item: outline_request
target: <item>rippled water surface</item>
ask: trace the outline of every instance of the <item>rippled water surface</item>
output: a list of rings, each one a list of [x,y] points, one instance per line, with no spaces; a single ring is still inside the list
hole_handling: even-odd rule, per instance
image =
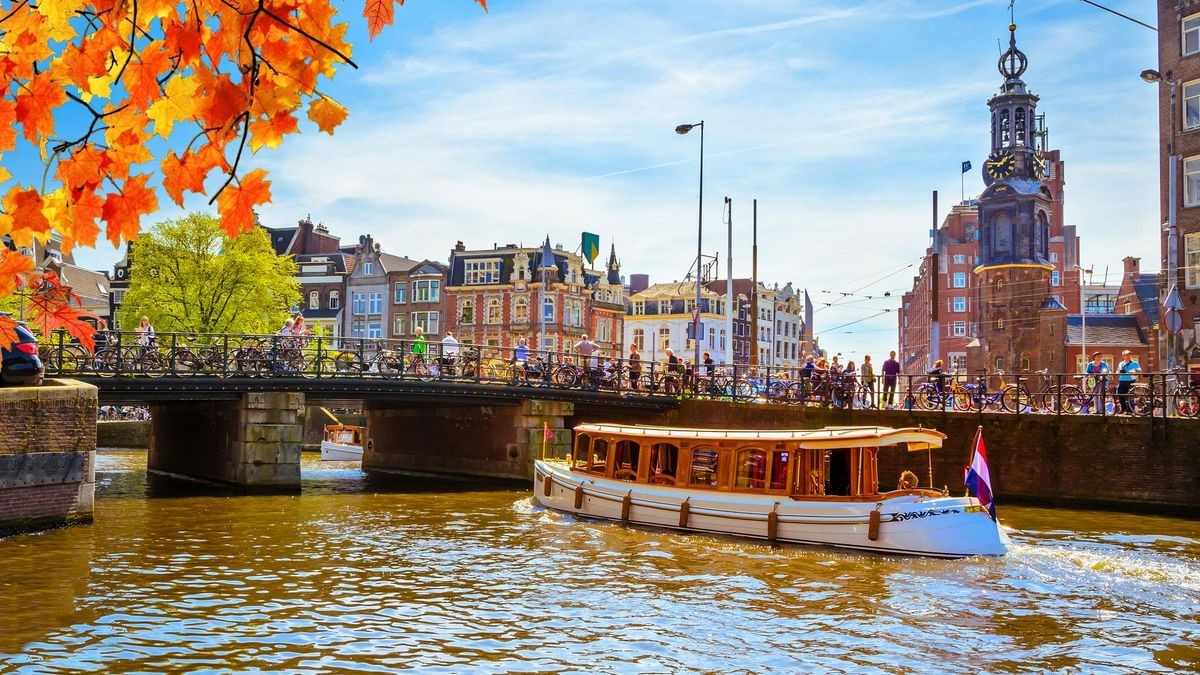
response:
[[[413,669],[445,672],[536,671],[623,672],[966,671],[1200,671],[1200,523],[1169,518],[999,506],[1017,549],[1005,559],[935,560],[887,558],[818,549],[779,547],[584,521],[534,507],[525,490],[466,483],[367,479],[354,465],[324,463],[305,457],[303,495],[258,497],[212,494],[147,483],[144,452],[105,452],[99,457],[96,524],[0,540],[0,672],[338,672]]]

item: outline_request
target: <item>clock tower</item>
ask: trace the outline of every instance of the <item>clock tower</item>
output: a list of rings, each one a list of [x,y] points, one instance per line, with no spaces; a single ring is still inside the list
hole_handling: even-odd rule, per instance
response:
[[[1044,152],[1044,137],[1036,128],[1036,107],[1040,97],[1029,91],[1021,77],[1028,66],[1027,56],[1016,47],[1016,25],[1011,24],[1009,49],[1001,56],[997,67],[1004,79],[999,91],[987,102],[991,112],[991,152],[983,165],[983,177],[986,187],[979,199],[979,255],[975,272],[979,298],[978,344],[968,351],[968,368],[1013,374],[1049,367],[1052,372],[1062,372],[1062,348],[1066,327],[1066,308],[1052,295],[1051,274],[1055,268],[1049,258],[1050,215],[1055,203],[1044,181],[1047,176],[1047,162]]]

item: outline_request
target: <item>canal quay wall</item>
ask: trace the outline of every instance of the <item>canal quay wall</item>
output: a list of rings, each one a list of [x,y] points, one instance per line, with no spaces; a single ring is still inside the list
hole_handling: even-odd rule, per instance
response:
[[[186,401],[152,404],[151,409],[151,426],[147,468],[156,473],[209,481],[238,487],[248,492],[300,492],[300,455],[304,429],[305,395],[293,392],[253,392],[241,394],[232,400]]]
[[[149,448],[151,424],[149,420],[105,420],[97,422],[96,444],[98,448],[145,449]]]
[[[92,522],[94,504],[97,392],[94,386],[66,379],[48,380],[40,386],[0,388],[0,536],[76,523]]]
[[[683,399],[675,408],[662,412],[629,410],[598,404],[525,401],[518,405],[411,407],[369,406],[363,469],[429,472],[529,480],[533,460],[541,455],[543,428],[551,431],[546,454],[559,457],[570,450],[573,425],[599,422],[738,429],[814,428],[839,425],[868,425],[934,428],[948,435],[944,448],[931,453],[882,452],[878,460],[882,486],[892,488],[903,470],[912,470],[927,484],[931,459],[934,486],[959,494],[976,429],[982,424],[994,489],[1001,500],[1170,513],[1200,517],[1200,421],[1069,415],[972,414],[917,410],[856,410]]]

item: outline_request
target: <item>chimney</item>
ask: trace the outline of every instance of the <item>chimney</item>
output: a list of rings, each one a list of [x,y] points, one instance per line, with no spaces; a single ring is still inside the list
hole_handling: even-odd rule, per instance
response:
[[[465,251],[465,246],[463,241],[457,241],[455,245],[454,250],[460,252]]]
[[[1123,259],[1124,269],[1124,275],[1136,275],[1140,273],[1140,258],[1131,256],[1128,256]]]

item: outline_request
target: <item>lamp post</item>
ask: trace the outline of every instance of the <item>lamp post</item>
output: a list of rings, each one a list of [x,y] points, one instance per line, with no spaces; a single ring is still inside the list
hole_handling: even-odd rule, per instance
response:
[[[1088,361],[1086,349],[1086,310],[1084,286],[1083,276],[1085,272],[1090,276],[1093,272],[1091,267],[1085,268],[1077,264],[1072,266],[1072,270],[1077,270],[1079,275],[1081,321],[1081,353],[1084,365]]]
[[[1171,71],[1167,72],[1165,77],[1156,70],[1148,69],[1141,72],[1140,77],[1148,83],[1155,83],[1169,87],[1170,121],[1170,133],[1168,165],[1168,220],[1166,224],[1167,252],[1167,277],[1164,288],[1173,288],[1177,286],[1178,264],[1177,191],[1177,169],[1178,159],[1175,146],[1176,128],[1175,116],[1177,81],[1173,80]],[[1176,366],[1176,340],[1174,334],[1168,331],[1167,364],[1170,370]]]
[[[698,126],[700,130],[700,159],[699,182],[698,217],[697,251],[696,262],[695,312],[693,320],[694,354],[693,367],[699,373],[700,361],[700,337],[699,312],[701,300],[701,292],[702,276],[701,272],[702,238],[703,192],[703,175],[704,121],[702,120],[695,124],[682,124],[677,126],[675,130],[677,134],[685,135]]]

